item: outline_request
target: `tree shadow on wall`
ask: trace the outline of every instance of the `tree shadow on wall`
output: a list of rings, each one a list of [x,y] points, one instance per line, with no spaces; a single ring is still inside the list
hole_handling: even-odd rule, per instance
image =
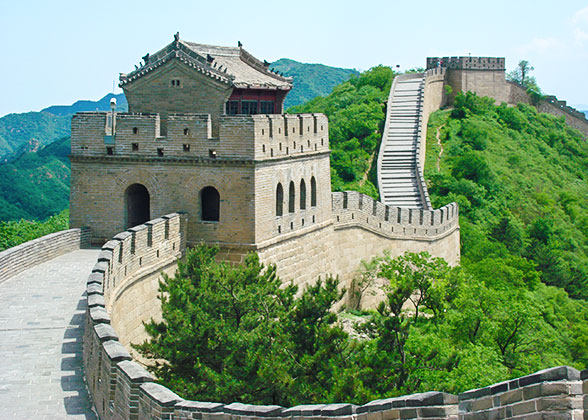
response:
[[[93,404],[84,380],[83,361],[83,342],[85,315],[87,304],[87,299],[85,291],[76,307],[76,311],[69,322],[64,334],[61,351],[62,355],[61,362],[61,371],[71,373],[68,375],[62,373],[61,380],[61,386],[64,392],[68,394],[64,399],[64,404],[66,411],[69,415],[84,415],[86,419],[98,419],[93,407]]]

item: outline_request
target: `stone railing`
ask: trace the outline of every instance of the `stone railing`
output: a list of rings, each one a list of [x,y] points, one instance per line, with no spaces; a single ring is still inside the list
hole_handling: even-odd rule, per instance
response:
[[[21,244],[0,252],[0,283],[17,274],[31,267],[64,254],[90,245],[91,233],[89,228],[71,229],[50,234]]]
[[[427,239],[440,236],[458,226],[458,206],[455,202],[436,210],[430,210],[389,206],[366,195],[352,191],[332,193],[332,207],[335,224],[335,229],[356,226],[364,228],[386,237],[395,238],[422,238]]]

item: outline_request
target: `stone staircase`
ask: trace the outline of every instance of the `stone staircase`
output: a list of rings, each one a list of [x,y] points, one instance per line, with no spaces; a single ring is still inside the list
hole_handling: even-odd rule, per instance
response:
[[[392,86],[388,102],[387,119],[378,158],[378,176],[380,199],[384,204],[400,207],[431,209],[421,171],[419,168],[420,130],[424,83],[425,78],[424,74],[404,74],[396,77]]]

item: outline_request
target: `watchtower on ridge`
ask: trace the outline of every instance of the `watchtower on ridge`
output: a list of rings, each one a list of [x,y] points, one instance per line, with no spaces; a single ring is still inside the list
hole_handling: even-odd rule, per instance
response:
[[[120,75],[120,83],[129,104],[129,113],[105,112],[78,113],[72,118],[70,223],[72,227],[90,226],[96,242],[104,241],[121,231],[170,212],[181,211],[188,213],[188,242],[217,243],[230,254],[240,255],[273,238],[331,219],[331,199],[327,118],[319,114],[283,115],[283,102],[292,85],[292,80],[269,70],[269,63],[260,61],[242,48],[205,45],[184,41],[176,34],[173,41],[156,53],[144,55],[142,65],[130,73]]]

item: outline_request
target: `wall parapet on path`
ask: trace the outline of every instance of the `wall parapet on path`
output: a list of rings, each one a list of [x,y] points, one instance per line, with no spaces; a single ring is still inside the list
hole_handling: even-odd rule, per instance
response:
[[[91,232],[89,228],[84,228],[80,229],[70,229],[57,232],[20,244],[16,246],[0,252],[0,283],[34,266],[57,257],[64,254],[90,245],[91,236]]]
[[[366,195],[354,191],[332,192],[332,207],[335,229],[340,229],[354,227],[360,227],[389,238],[431,239],[441,236],[451,231],[458,226],[458,203],[451,203],[437,210],[430,210],[389,206]]]
[[[582,419],[584,392],[588,390],[588,370],[581,372],[566,366],[543,370],[531,375],[463,393],[458,396],[442,392],[429,392],[372,401],[363,405],[342,403],[302,405],[286,408],[280,406],[188,401],[161,385],[154,382],[154,378],[144,367],[133,361],[132,357],[119,340],[119,336],[112,326],[104,295],[112,297],[120,287],[149,272],[157,272],[163,260],[180,257],[185,248],[186,215],[175,213],[156,219],[117,235],[104,245],[98,261],[87,281],[88,302],[83,356],[87,385],[100,418],[104,420],[130,420],[134,419],[167,420],[250,420],[273,419],[312,420],[380,420],[411,419],[419,420],[538,419]],[[346,212],[355,211],[362,216],[375,208],[376,216],[386,215],[385,206],[357,193],[334,193],[334,200],[342,206],[346,196],[347,203]],[[427,212],[434,225],[452,222],[457,216],[457,206],[452,216],[449,205],[441,209]],[[397,208],[390,208],[387,212],[406,224],[409,209],[400,209],[400,213],[392,213]]]

